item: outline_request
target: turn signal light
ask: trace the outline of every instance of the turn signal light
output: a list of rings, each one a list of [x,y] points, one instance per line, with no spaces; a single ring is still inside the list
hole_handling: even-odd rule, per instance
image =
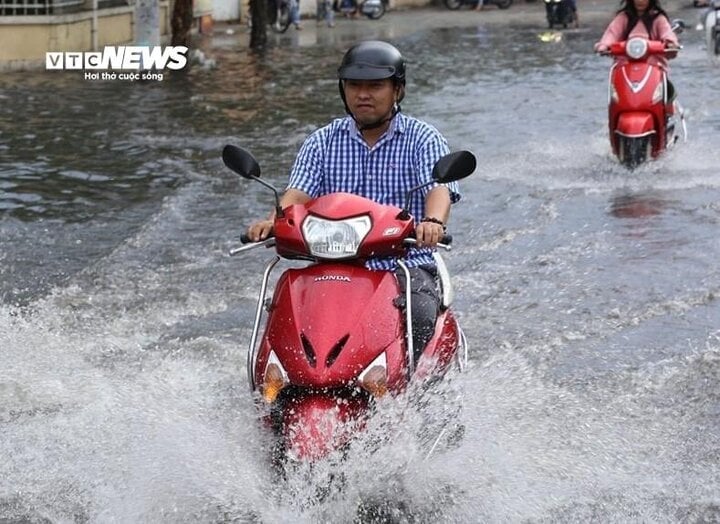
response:
[[[653,104],[659,103],[664,97],[664,84],[659,82],[655,89],[653,94],[652,101]]]
[[[376,397],[383,397],[388,391],[387,363],[385,353],[382,353],[358,376],[358,384],[364,389]]]
[[[268,359],[264,374],[262,388],[262,396],[269,404],[276,400],[278,395],[288,382],[287,375],[275,353],[271,352]]]

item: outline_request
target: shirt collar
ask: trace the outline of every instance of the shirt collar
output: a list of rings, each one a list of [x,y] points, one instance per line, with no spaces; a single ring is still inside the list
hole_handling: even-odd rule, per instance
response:
[[[406,117],[399,111],[390,122],[390,126],[383,136],[390,136],[397,133],[403,133],[406,131],[407,125]],[[351,137],[360,137],[360,133],[354,120],[349,114],[344,119],[340,127],[348,132]]]

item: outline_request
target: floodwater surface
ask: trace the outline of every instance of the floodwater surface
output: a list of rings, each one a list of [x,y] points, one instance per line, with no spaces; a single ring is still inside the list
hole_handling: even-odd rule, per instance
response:
[[[308,44],[289,32],[263,57],[250,56],[232,35],[220,33],[202,45],[218,67],[168,74],[162,82],[91,82],[74,72],[5,73],[0,84],[0,520],[42,522],[353,522],[365,500],[396,500],[390,519],[397,522],[650,522],[713,521],[720,518],[720,240],[718,64],[708,60],[700,33],[688,32],[683,53],[673,64],[673,76],[688,114],[689,140],[658,160],[629,173],[610,154],[606,128],[608,61],[589,52],[602,27],[590,25],[541,41],[542,23],[455,25],[450,17],[447,26],[386,34],[407,56],[409,82],[403,110],[437,125],[454,149],[471,149],[480,160],[476,174],[462,184],[464,197],[451,216],[454,249],[446,257],[456,285],[456,309],[471,344],[470,366],[455,382],[465,391],[464,438],[456,448],[427,457],[413,436],[423,421],[407,414],[398,425],[398,404],[383,402],[371,432],[393,437],[370,453],[360,439],[341,466],[325,465],[278,482],[267,465],[267,442],[246,386],[245,359],[261,272],[270,254],[261,249],[233,259],[226,255],[248,223],[268,212],[273,198],[264,188],[240,179],[223,167],[219,153],[227,142],[254,152],[267,180],[281,187],[304,136],[342,112],[334,73],[343,51],[358,36],[344,20]],[[344,471],[342,489],[324,498],[316,497],[339,466]],[[372,22],[356,21],[368,33]]]

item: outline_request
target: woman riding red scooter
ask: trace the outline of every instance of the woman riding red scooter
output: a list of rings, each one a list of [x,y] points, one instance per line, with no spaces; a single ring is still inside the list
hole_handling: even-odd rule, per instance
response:
[[[681,114],[677,106],[675,89],[668,78],[668,59],[676,57],[679,45],[675,30],[658,0],[623,0],[621,8],[595,47],[595,52],[614,56],[615,63],[611,71],[610,124],[610,136],[614,153],[626,164],[632,166],[644,161],[648,151],[655,157],[676,141],[674,119]]]
[[[605,31],[600,41],[595,44],[595,51],[601,53],[609,51],[610,45],[622,41],[635,37],[643,37],[649,40],[663,41],[669,49],[677,49],[679,45],[677,36],[673,30],[669,19],[666,13],[661,7],[658,0],[623,0],[621,8],[618,12]],[[675,58],[674,54],[666,58],[659,56],[652,57],[651,63],[661,66],[665,71],[669,71],[667,58]]]

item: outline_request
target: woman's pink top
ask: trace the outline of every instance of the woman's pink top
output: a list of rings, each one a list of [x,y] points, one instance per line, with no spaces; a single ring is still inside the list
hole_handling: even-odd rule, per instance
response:
[[[667,17],[659,14],[654,20],[649,34],[644,23],[640,19],[630,32],[627,38],[640,37],[649,39],[662,41],[667,45],[678,47],[679,44],[677,36],[672,29]],[[599,42],[594,45],[596,50],[601,46],[609,46],[614,43],[621,41],[626,31],[626,27],[628,23],[628,16],[624,13],[620,13],[610,23]],[[648,58],[648,62],[652,64],[657,65],[668,71],[668,59],[661,55],[654,55]]]

